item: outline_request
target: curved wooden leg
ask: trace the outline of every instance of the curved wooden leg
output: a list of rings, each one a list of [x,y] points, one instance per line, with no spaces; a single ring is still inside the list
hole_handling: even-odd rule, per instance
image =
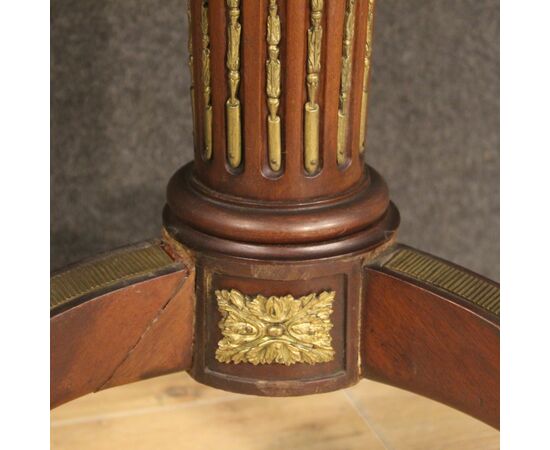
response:
[[[495,427],[499,428],[499,292],[498,285],[466,270],[426,254],[404,247],[398,247],[378,263],[366,268],[366,286],[363,313],[361,352],[362,370],[365,377],[421,394],[461,410]]]
[[[164,250],[158,240],[123,249],[70,268],[52,277],[51,360],[51,406],[54,407],[91,392],[175,371],[188,369],[191,363],[194,307],[194,268],[182,261],[174,261]]]

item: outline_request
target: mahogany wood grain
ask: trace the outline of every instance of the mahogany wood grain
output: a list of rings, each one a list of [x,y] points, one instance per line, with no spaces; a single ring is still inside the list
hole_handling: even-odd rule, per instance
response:
[[[194,308],[194,270],[182,264],[177,265],[168,273],[151,273],[147,279],[138,279],[134,283],[122,282],[106,293],[101,293],[56,314],[50,319],[51,371],[51,406],[54,407],[91,392],[171,372],[187,369],[191,364]]]
[[[367,267],[366,272],[361,349],[362,370],[365,377],[417,393],[457,408],[497,428],[499,424],[499,317],[482,310],[475,305],[450,293],[384,268]]]
[[[239,242],[254,242],[270,244],[289,244],[311,242],[321,242],[344,237],[366,229],[381,219],[390,209],[389,193],[386,183],[374,169],[365,167],[366,176],[364,182],[355,189],[343,192],[335,198],[291,204],[257,202],[247,199],[234,198],[208,189],[195,179],[193,173],[193,163],[183,167],[171,178],[167,190],[167,204],[173,215],[186,225],[214,236],[230,239]]]
[[[223,239],[192,228],[185,224],[173,214],[169,207],[165,207],[163,214],[163,219],[166,228],[173,237],[187,246],[195,250],[225,254],[229,254],[246,258],[261,258],[269,260],[283,260],[314,259],[345,254],[361,251],[369,251],[380,244],[384,246],[394,239],[400,222],[400,215],[394,204],[390,203],[388,210],[381,219],[365,229],[350,235],[329,240],[297,244],[274,245],[253,243]]]

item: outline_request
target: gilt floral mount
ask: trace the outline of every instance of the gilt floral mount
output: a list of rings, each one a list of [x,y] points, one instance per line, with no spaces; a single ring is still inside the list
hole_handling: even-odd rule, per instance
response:
[[[324,291],[318,294],[312,293],[296,299],[292,295],[267,297],[260,295],[252,298],[236,290],[216,290],[215,295],[222,318],[219,324],[223,337],[219,342],[216,352],[216,359],[223,363],[279,364],[290,365],[297,363],[317,364],[333,360],[335,354],[330,333],[333,326],[330,319],[335,293],[334,291]]]

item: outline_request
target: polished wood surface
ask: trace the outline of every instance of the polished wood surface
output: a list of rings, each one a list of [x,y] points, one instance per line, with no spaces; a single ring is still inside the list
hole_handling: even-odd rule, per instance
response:
[[[217,237],[229,239],[240,243],[295,244],[330,241],[364,231],[373,226],[391,212],[388,188],[381,176],[374,169],[369,170],[368,178],[354,190],[343,192],[333,198],[295,204],[255,202],[249,199],[233,198],[221,193],[206,189],[195,181],[192,173],[194,165],[190,164],[179,170],[171,179],[167,189],[167,205],[172,216],[185,225]]]
[[[225,239],[207,234],[184,223],[166,207],[163,212],[163,218],[166,228],[173,237],[195,251],[211,252],[232,255],[245,258],[262,258],[268,260],[303,260],[328,257],[385,247],[395,240],[396,233],[400,222],[400,216],[396,206],[391,203],[388,210],[380,220],[365,229],[347,236],[344,240],[340,237],[331,240],[293,244],[277,245],[271,245],[266,243],[244,242]],[[266,221],[270,216],[265,216]]]

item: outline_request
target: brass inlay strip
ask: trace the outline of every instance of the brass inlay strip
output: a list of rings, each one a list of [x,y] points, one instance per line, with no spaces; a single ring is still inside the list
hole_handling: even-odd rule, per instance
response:
[[[204,151],[203,156],[205,160],[210,160],[212,156],[212,116],[211,93],[211,80],[210,57],[210,43],[208,17],[208,1],[203,1],[201,9],[201,21],[202,43],[202,67],[203,89],[204,105],[205,109],[204,114]]]
[[[281,29],[280,18],[278,14],[278,9],[277,0],[270,0],[269,7],[269,12],[267,20],[267,31],[268,59],[266,63],[266,90],[268,99],[267,102],[269,113],[267,120],[269,164],[272,170],[278,172],[281,168],[281,119],[277,112],[280,104],[281,84],[281,63],[279,59],[279,44],[281,37]]]
[[[104,258],[87,263],[83,263],[51,277],[50,286],[50,310],[83,296],[109,287],[119,282],[139,277],[174,264],[174,262],[159,244],[150,244],[145,247],[139,248],[133,248],[126,251],[121,251],[106,255]]]
[[[319,75],[321,68],[321,58],[322,28],[321,24],[323,8],[323,0],[310,0],[311,11],[310,20],[311,25],[308,31],[307,79],[306,79],[308,100],[305,106],[305,121],[304,125],[305,131],[304,135],[305,145],[304,165],[307,173],[313,174],[319,169],[319,130],[320,110],[317,100],[317,93],[319,85]]]
[[[372,50],[372,43],[374,19],[375,0],[369,0],[368,9],[367,29],[366,38],[364,64],[363,93],[361,109],[360,136],[360,153],[363,153],[365,148],[366,125],[367,119],[368,97],[369,82]]]
[[[237,93],[240,80],[240,49],[241,25],[239,22],[240,12],[239,5],[241,0],[227,0],[227,5],[229,9],[229,22],[227,30],[228,37],[227,56],[226,64],[228,72],[229,97],[226,103],[227,127],[227,150],[228,162],[232,168],[237,168],[241,163],[242,158],[240,101],[237,97]]]
[[[500,291],[499,287],[473,274],[467,272],[433,257],[407,249],[401,249],[395,253],[383,267],[408,276],[456,295],[496,315],[500,315]]]
[[[351,85],[353,40],[355,27],[355,18],[356,4],[355,0],[347,0],[344,23],[344,35],[342,51],[342,59],[341,80],[338,117],[337,150],[337,161],[338,165],[342,165],[346,163],[347,157],[345,149],[346,145],[348,118],[348,102]]]
[[[188,29],[188,65],[190,73],[190,92],[191,98],[192,116],[193,122],[195,119],[195,108],[194,85],[194,63],[193,52],[192,29],[192,24],[191,1],[193,0],[188,0],[187,7]],[[194,125],[193,127],[193,133],[194,131]]]
[[[278,364],[291,365],[297,363],[317,364],[332,361],[335,355],[330,331],[333,327],[330,317],[333,312],[333,304],[335,297],[335,291],[324,291],[318,294],[312,293],[296,298],[291,295],[267,297],[263,295],[248,296],[234,289],[228,290],[223,289],[214,291],[221,317],[219,325],[223,338],[218,342],[215,358],[222,363]]]

